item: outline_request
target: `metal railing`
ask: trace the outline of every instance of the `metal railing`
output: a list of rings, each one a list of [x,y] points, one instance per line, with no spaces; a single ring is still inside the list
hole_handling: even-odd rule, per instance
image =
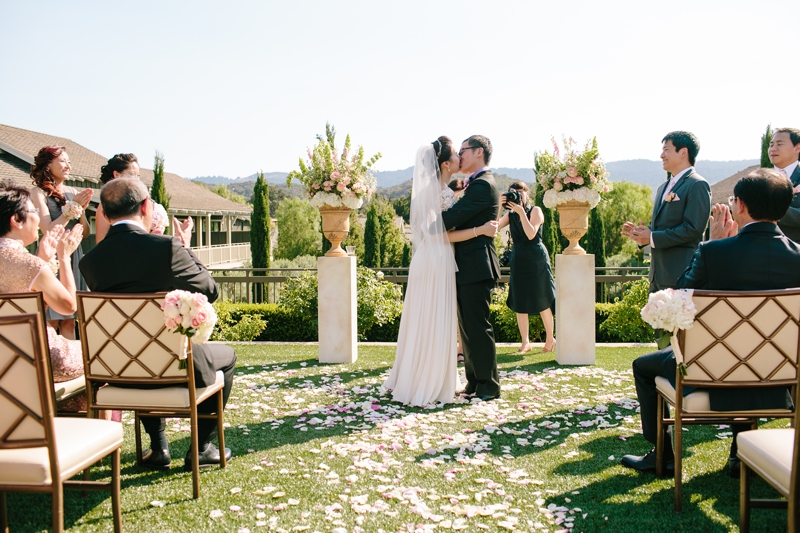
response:
[[[246,268],[209,268],[220,289],[220,300],[241,303],[265,302],[274,304],[278,301],[284,282],[290,277],[295,277],[306,271],[316,273],[316,269],[288,268],[270,268],[266,269]],[[597,284],[605,284],[608,289],[605,294],[613,294],[620,291],[620,287],[624,283],[648,277],[649,267],[595,267],[595,280]],[[408,283],[408,267],[392,268],[371,269],[383,273],[384,280],[401,285]],[[502,267],[499,282],[508,283],[510,279],[510,268]],[[256,271],[264,274],[254,275]]]

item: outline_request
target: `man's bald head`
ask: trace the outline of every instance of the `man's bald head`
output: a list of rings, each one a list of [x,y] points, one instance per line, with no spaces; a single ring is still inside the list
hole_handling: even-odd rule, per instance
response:
[[[106,217],[111,221],[120,220],[141,215],[141,207],[143,203],[149,199],[149,192],[143,182],[135,179],[114,179],[105,184],[102,188],[100,194],[102,207]]]

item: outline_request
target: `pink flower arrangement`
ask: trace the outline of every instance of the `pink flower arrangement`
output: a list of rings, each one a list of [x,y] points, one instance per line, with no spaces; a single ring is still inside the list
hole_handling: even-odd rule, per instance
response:
[[[83,207],[78,203],[71,200],[66,202],[62,209],[62,215],[68,220],[75,220],[80,219],[84,211]]]
[[[609,175],[599,155],[596,138],[586,145],[583,151],[578,151],[572,138],[564,138],[564,150],[563,154],[557,142],[552,138],[553,153],[546,152],[535,154],[535,171],[538,184],[545,192],[543,198],[544,205],[549,208],[572,201],[587,203],[593,208],[600,202],[600,195],[611,189],[607,179]]]
[[[165,297],[161,307],[164,312],[165,326],[169,331],[180,333],[192,339],[193,343],[198,344],[204,343],[209,339],[217,321],[217,314],[205,295],[181,290],[175,290],[168,293]],[[181,361],[179,366],[181,369],[186,368],[185,353],[179,354]]]
[[[153,216],[150,231],[150,233],[157,234],[164,234],[166,228],[169,222],[169,217],[164,207],[160,204],[156,202],[153,202]]]

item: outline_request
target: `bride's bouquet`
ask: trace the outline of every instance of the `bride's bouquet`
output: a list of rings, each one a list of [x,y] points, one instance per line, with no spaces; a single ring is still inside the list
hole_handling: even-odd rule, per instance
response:
[[[371,172],[372,165],[382,156],[378,153],[369,159],[365,158],[364,149],[360,145],[357,151],[351,152],[351,136],[347,135],[341,155],[337,151],[334,143],[335,131],[333,127],[326,125],[326,138],[318,137],[318,142],[314,148],[307,151],[308,161],[299,160],[300,170],[292,171],[287,177],[287,186],[291,186],[293,180],[299,181],[306,187],[310,202],[316,208],[324,205],[354,209],[361,207],[364,198],[370,196],[376,188],[376,181]]]
[[[564,150],[563,156],[557,143],[553,137],[552,142],[554,150],[552,154],[546,151],[535,155],[535,172],[538,185],[545,191],[543,202],[545,206],[552,209],[558,205],[573,201],[588,203],[592,209],[599,203],[602,194],[608,192],[611,187],[604,164],[599,155],[596,138],[586,145],[583,151],[576,151],[574,139],[563,138]]]
[[[668,331],[674,336],[678,330],[692,329],[697,310],[692,299],[693,290],[689,289],[680,290],[664,289],[649,295],[648,302],[641,310],[641,316],[643,320],[654,328]],[[686,376],[686,368],[680,353],[676,351],[675,355],[678,362],[678,368],[682,375]]]
[[[171,332],[178,332],[192,339],[193,343],[198,344],[205,343],[210,337],[217,320],[216,312],[205,295],[181,290],[173,290],[166,295],[161,307],[164,312],[165,326]],[[179,369],[186,369],[186,352],[184,348],[179,355]]]

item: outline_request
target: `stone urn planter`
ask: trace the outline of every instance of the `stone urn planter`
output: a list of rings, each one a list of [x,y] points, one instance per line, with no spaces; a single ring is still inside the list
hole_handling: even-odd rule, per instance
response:
[[[579,241],[586,233],[588,229],[588,217],[590,209],[589,202],[570,201],[564,204],[559,204],[556,208],[559,214],[559,224],[561,232],[569,241],[569,246],[561,252],[565,255],[585,255],[586,251],[579,245]]]
[[[349,217],[351,209],[344,207],[332,207],[325,205],[319,208],[322,219],[322,230],[325,237],[332,245],[329,251],[325,253],[325,257],[346,257],[347,253],[341,247],[341,242],[347,237],[350,228]]]

